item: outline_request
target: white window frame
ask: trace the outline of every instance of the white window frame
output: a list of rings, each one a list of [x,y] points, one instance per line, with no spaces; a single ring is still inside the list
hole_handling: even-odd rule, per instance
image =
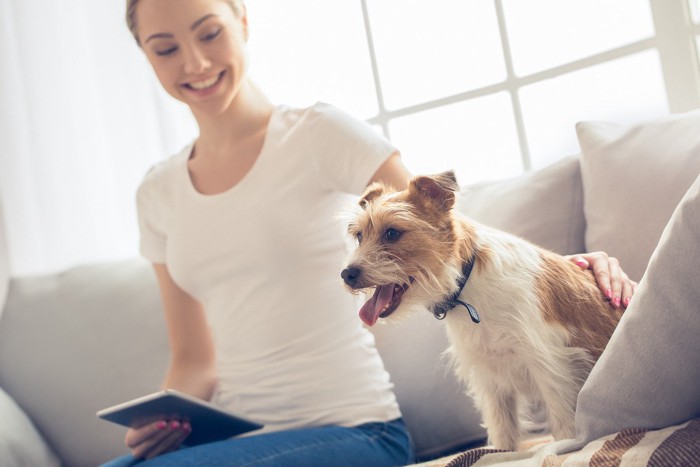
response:
[[[502,82],[410,106],[388,111],[384,103],[382,87],[372,34],[371,21],[366,0],[361,0],[367,40],[378,103],[378,114],[366,120],[381,128],[386,137],[390,139],[389,122],[393,119],[451,104],[504,91],[508,92],[511,98],[524,170],[529,171],[532,166],[519,95],[519,91],[526,86],[573,72],[645,51],[656,49],[660,58],[670,113],[680,113],[700,107],[700,67],[695,37],[700,34],[700,25],[693,24],[688,0],[649,0],[656,32],[655,36],[571,62],[525,76],[515,76],[503,8],[501,0],[495,0],[496,10],[506,66],[507,78]]]

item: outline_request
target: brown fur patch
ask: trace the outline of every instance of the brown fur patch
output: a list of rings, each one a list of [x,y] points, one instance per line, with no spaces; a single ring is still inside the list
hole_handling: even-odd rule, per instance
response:
[[[604,349],[623,312],[611,306],[597,286],[594,276],[589,270],[582,270],[577,266],[564,258],[543,250],[541,257],[543,264],[542,272],[536,280],[536,292],[540,299],[545,321],[561,325],[568,333],[570,337],[569,345],[586,349],[594,359],[598,358]]]

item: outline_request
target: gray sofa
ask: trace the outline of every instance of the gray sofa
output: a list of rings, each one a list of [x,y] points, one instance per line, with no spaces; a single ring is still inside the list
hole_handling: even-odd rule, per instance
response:
[[[60,273],[30,277],[11,277],[0,323],[0,466],[93,466],[126,452],[123,443],[124,428],[96,419],[96,410],[158,389],[168,358],[164,323],[155,280],[149,265],[139,258],[124,261],[82,265]],[[583,153],[513,179],[480,183],[463,188],[458,208],[478,221],[508,230],[563,254],[602,249],[617,257],[634,280],[640,279],[660,234],[679,200],[700,172],[700,113],[690,113],[627,127],[604,123],[580,123],[577,130]],[[450,371],[442,353],[447,344],[441,324],[427,312],[393,325],[375,326],[372,331],[394,384],[397,396],[420,459],[436,457],[482,442],[486,436],[477,413]],[[3,302],[3,281],[0,275],[0,309]]]

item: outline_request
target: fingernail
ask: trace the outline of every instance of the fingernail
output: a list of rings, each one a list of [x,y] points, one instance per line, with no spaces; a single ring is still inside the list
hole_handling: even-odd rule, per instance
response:
[[[183,422],[182,425],[182,431],[187,432],[191,431],[191,427],[189,423],[187,422]]]
[[[612,293],[611,289],[606,289],[605,294],[605,296],[609,299],[613,298],[612,297]]]
[[[581,260],[577,261],[576,260],[576,264],[580,267],[583,268],[587,268],[588,266],[589,265],[585,262]]]
[[[157,429],[163,429],[167,426],[166,422],[162,421],[158,421],[156,425]]]
[[[176,421],[171,421],[170,426],[171,429],[174,430],[180,427],[180,422]]]
[[[613,300],[613,303],[615,307],[619,307],[620,305],[620,299],[619,297],[615,297]]]
[[[626,297],[628,298],[625,298],[623,302],[626,308],[629,304],[631,299],[629,298],[631,297]]]

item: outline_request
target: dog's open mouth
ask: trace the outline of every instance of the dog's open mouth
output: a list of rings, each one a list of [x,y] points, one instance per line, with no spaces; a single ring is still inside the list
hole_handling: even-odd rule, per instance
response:
[[[402,295],[408,288],[408,284],[399,285],[399,284],[378,285],[373,295],[362,307],[359,312],[359,316],[364,323],[369,326],[373,326],[379,318],[385,318],[395,311],[400,303]]]

